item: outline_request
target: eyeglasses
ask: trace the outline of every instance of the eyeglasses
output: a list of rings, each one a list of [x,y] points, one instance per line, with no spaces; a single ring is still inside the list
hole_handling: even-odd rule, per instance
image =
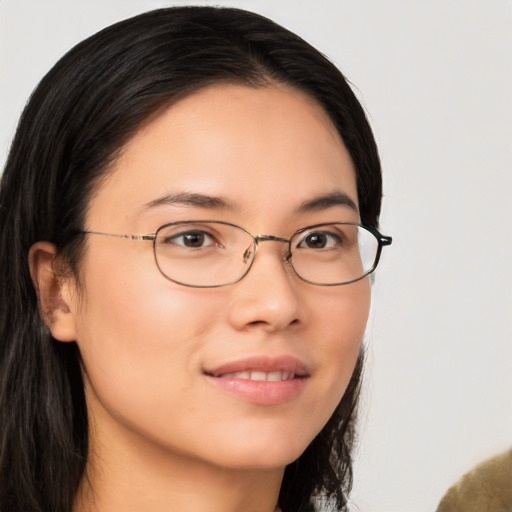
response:
[[[155,233],[142,235],[127,235],[88,231],[82,233],[116,237],[140,241],[152,241],[156,263],[161,273],[170,280],[178,284],[191,287],[213,288],[233,284],[241,280],[249,271],[254,261],[260,242],[279,242],[287,245],[283,254],[283,261],[290,264],[297,276],[307,283],[323,286],[332,286],[348,284],[359,280],[376,270],[383,247],[391,244],[393,238],[381,235],[375,228],[358,224],[341,222],[312,225],[296,231],[290,239],[269,235],[253,235],[241,227],[224,221],[198,220],[188,220],[168,223],[158,228]]]

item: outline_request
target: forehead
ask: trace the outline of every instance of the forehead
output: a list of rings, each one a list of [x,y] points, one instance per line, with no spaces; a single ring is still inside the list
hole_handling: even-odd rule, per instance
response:
[[[313,100],[301,92],[282,86],[259,88],[231,85],[208,87],[174,104],[144,125],[125,146],[110,175],[103,182],[91,202],[88,215],[88,226],[95,225],[103,218],[102,229],[106,228],[105,221],[128,220],[130,216],[143,215],[148,204],[155,204],[161,196],[189,193],[225,198],[234,208],[251,213],[262,212],[271,205],[274,211],[277,203],[283,206],[283,212],[295,210],[299,204],[317,195],[324,195],[340,191],[348,195],[357,206],[357,197],[354,168],[350,157],[338,133],[325,111]],[[123,219],[119,219],[119,212],[123,212]]]

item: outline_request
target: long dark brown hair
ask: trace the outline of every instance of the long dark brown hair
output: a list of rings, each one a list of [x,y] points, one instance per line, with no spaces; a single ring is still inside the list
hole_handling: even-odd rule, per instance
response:
[[[281,82],[306,93],[323,107],[336,127],[354,162],[362,223],[377,226],[381,197],[381,170],[375,142],[363,110],[340,71],[328,59],[296,35],[260,15],[230,8],[182,7],[152,11],[110,26],[76,46],[55,65],[35,90],[22,115],[0,184],[0,512],[71,512],[78,486],[83,476],[88,454],[88,425],[79,354],[76,344],[54,341],[41,318],[27,263],[28,250],[36,241],[47,240],[57,245],[59,258],[77,275],[84,241],[75,235],[84,229],[84,215],[92,192],[123,146],[145,120],[168,105],[210,84],[233,83],[258,88]],[[347,391],[329,422],[300,457],[286,468],[279,500],[283,512],[311,511],[316,497],[325,495],[336,510],[345,510],[352,479],[351,449],[353,440],[353,417],[358,395],[362,364],[360,356]]]

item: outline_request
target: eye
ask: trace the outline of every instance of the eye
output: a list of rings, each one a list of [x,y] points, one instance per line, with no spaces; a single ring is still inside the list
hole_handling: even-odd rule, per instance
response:
[[[342,243],[340,236],[334,233],[319,231],[310,232],[303,237],[296,248],[317,249],[331,249],[338,246]]]
[[[173,244],[178,245],[183,247],[194,248],[202,248],[216,245],[215,240],[212,235],[204,231],[195,230],[178,233],[173,235],[165,237],[164,243],[169,244]]]

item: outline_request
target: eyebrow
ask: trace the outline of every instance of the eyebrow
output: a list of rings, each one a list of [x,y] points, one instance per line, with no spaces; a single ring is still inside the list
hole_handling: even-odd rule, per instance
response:
[[[236,209],[236,204],[225,198],[197,193],[183,192],[173,194],[168,194],[147,203],[146,208],[151,208],[163,205],[182,205],[194,207],[221,210],[228,210],[232,211]],[[325,210],[337,206],[346,206],[358,213],[358,208],[354,201],[346,194],[340,191],[334,192],[302,202],[296,210],[298,214]]]
[[[182,205],[202,208],[232,210],[236,208],[233,203],[225,198],[195,193],[181,192],[183,193],[169,194],[151,201],[145,205],[147,208],[151,208],[163,205]]]
[[[336,206],[346,206],[358,213],[359,213],[358,207],[352,199],[346,194],[340,191],[336,191],[329,194],[317,197],[302,203],[297,209],[297,213],[303,213],[321,211]]]

